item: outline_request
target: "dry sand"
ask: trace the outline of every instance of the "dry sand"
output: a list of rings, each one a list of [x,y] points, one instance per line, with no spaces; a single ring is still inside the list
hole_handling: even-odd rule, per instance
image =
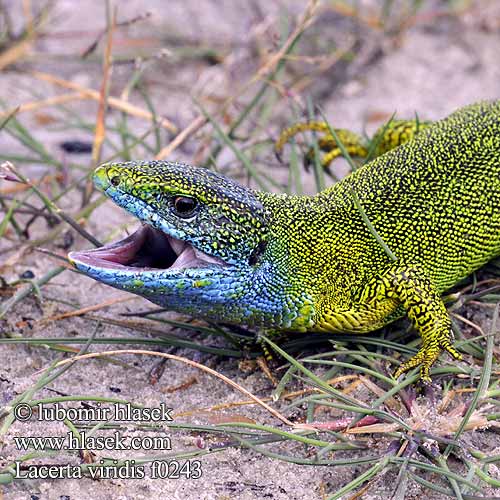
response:
[[[312,88],[334,125],[361,131],[365,118],[377,114],[411,116],[417,111],[425,119],[437,119],[466,104],[500,96],[500,10],[497,2],[483,2],[478,14],[463,15],[460,20],[439,17],[408,30],[396,41],[370,35],[361,50],[364,61],[341,76],[335,65]],[[337,490],[365,469],[302,466],[270,459],[248,450],[233,449],[201,458],[203,473],[201,479],[186,479],[38,480],[0,487],[0,498],[11,499],[140,499],[147,498],[196,499],[320,499]],[[138,38],[163,34],[167,48],[172,37],[201,38],[207,42],[239,45],[223,68],[194,62],[160,63],[148,73],[153,97],[167,117],[184,127],[196,113],[189,92],[228,95],[234,79],[244,81],[255,69],[249,55],[248,45],[258,13],[250,2],[132,1],[119,3],[121,20],[151,10],[151,18],[128,31]],[[100,360],[81,361],[50,385],[52,391],[40,390],[39,398],[63,393],[116,397],[153,407],[164,401],[178,414],[195,410],[196,418],[178,418],[174,421],[207,422],[210,418],[198,409],[245,399],[221,381],[177,362],[167,362],[164,374],[156,385],[151,385],[148,373],[159,361],[151,356],[125,355],[116,364]],[[70,310],[66,305],[49,300],[56,296],[83,307],[126,295],[67,270],[44,288],[45,299],[41,306],[32,296],[11,310],[0,328],[31,337],[67,337],[93,334],[97,323],[79,317],[42,324],[39,319]],[[102,1],[61,1],[56,2],[54,32],[82,31],[81,37],[49,37],[38,40],[32,66],[98,89],[100,78],[99,62],[82,64],[75,56],[92,41],[96,29],[105,25]],[[39,369],[62,357],[59,353],[41,348],[0,345],[0,394],[5,404],[36,381]],[[273,387],[260,372],[247,374],[239,370],[237,361],[184,351],[180,352],[208,364],[262,398],[269,395]],[[5,69],[0,76],[1,98],[10,106],[33,99],[33,94],[53,95],[52,86],[38,83],[34,89],[32,77]],[[107,202],[93,213],[87,230],[103,239],[132,220],[123,211]],[[8,459],[20,454],[14,448],[13,437],[23,435],[60,435],[67,431],[58,422],[28,423],[15,423],[3,439],[2,455]],[[21,119],[50,152],[61,155],[57,145],[62,139],[92,137],[83,133],[46,127],[27,114]],[[39,278],[55,264],[50,258],[32,253],[4,271],[7,281],[29,269]],[[388,499],[395,485],[396,471],[383,475],[362,498]],[[279,424],[268,415],[253,407],[240,407],[216,415],[240,415],[262,423]],[[98,313],[112,317],[125,311],[146,309],[150,305],[138,297]],[[498,433],[469,434],[465,439],[481,441],[490,454],[500,454]],[[173,450],[196,450],[199,437],[177,433],[172,435]],[[131,65],[115,67],[112,90],[115,96],[132,71]],[[117,327],[99,325],[97,337],[140,335]],[[411,483],[405,498],[445,498]],[[279,3],[257,2],[266,18],[279,25],[273,14],[280,10]],[[192,139],[172,157],[190,161],[198,144]],[[22,149],[2,132],[0,138],[1,150],[14,155]],[[74,105],[91,124],[95,118],[96,106],[87,102]],[[34,178],[47,170],[45,165],[23,166],[23,171]],[[273,130],[290,118],[285,107],[281,116],[273,117]],[[168,388],[178,386],[194,378],[195,383],[182,390],[168,392]],[[388,443],[373,441],[373,452],[382,452]],[[33,236],[45,234],[46,228],[42,223],[33,228]],[[481,494],[500,497],[500,491],[486,488]],[[126,53],[120,42],[124,37],[117,34],[116,51]],[[289,6],[294,14],[301,10],[301,1]],[[61,62],[50,56],[74,55],[74,62],[67,57]],[[131,119],[132,126],[145,128],[144,121]],[[78,237],[74,247],[81,248],[89,245]],[[229,154],[223,154],[220,161],[234,162]],[[329,24],[320,26],[328,36]],[[107,345],[96,345],[92,350],[105,349]],[[369,131],[378,124],[369,122]],[[300,447],[292,449],[300,455]],[[90,161],[84,156],[80,163]],[[494,465],[489,472],[495,476]],[[76,207],[65,206],[70,212]]]

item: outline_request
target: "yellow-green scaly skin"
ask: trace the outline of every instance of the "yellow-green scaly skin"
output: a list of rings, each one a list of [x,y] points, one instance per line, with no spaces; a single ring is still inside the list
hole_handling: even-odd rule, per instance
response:
[[[346,178],[315,196],[310,197],[251,192],[263,207],[254,209],[261,227],[261,238],[251,233],[253,239],[248,249],[243,240],[237,242],[241,249],[241,263],[247,260],[252,249],[259,243],[263,252],[250,267],[252,271],[240,271],[237,252],[232,275],[244,275],[249,293],[262,298],[261,302],[251,302],[246,295],[239,298],[240,304],[248,304],[248,310],[267,309],[276,296],[275,304],[287,304],[288,324],[275,312],[244,316],[227,300],[227,321],[255,324],[273,329],[364,333],[379,328],[406,313],[422,336],[422,350],[398,369],[396,376],[415,366],[421,366],[422,379],[429,380],[429,369],[444,348],[456,358],[461,357],[450,344],[450,320],[440,296],[446,290],[500,253],[500,102],[470,105],[431,125],[426,124],[411,140],[371,161]],[[389,258],[364,221],[354,201],[353,191],[376,231],[398,259],[394,262]],[[97,176],[101,179],[111,171],[138,179],[135,164],[115,165],[102,167]],[[106,191],[113,199],[139,217],[144,218],[110,191]],[[217,194],[217,186],[204,179],[207,191]],[[81,269],[95,278],[120,287],[110,279],[105,280],[87,270]],[[199,189],[195,174],[188,170],[188,179]],[[186,307],[172,300],[175,309],[185,311]],[[172,193],[180,192],[178,187],[162,187]],[[201,305],[201,316],[211,316]],[[262,268],[267,270],[260,277],[253,279]],[[149,294],[148,298],[164,305],[170,302],[155,300]],[[140,197],[140,182],[134,197]],[[219,238],[216,229],[209,238]],[[216,316],[224,313],[224,303]],[[142,176],[148,170],[142,165]],[[145,292],[130,290],[146,296]]]

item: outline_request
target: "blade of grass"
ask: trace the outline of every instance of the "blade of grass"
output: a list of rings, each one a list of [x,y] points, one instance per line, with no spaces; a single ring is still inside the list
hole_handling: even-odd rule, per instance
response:
[[[60,274],[68,268],[64,266],[59,266],[47,272],[47,273],[37,280],[33,280],[30,284],[19,291],[12,297],[5,301],[0,304],[0,319],[2,319],[11,308],[29,295],[33,291],[45,284],[55,277]]]
[[[397,259],[395,255],[383,240],[374,227],[363,208],[356,192],[351,187],[351,195],[356,206],[364,222],[372,234],[386,254],[392,261],[396,261]],[[319,106],[318,110],[327,126],[330,133],[341,151],[343,156],[350,166],[354,173],[357,169],[356,165],[349,153],[340,139],[334,128],[330,125],[325,115]]]
[[[108,106],[109,90],[111,74],[112,59],[113,36],[116,26],[116,8],[112,9],[110,0],[106,0],[106,20],[107,24],[106,45],[105,51],[103,57],[103,73],[99,95],[99,100],[91,159],[93,171],[100,162],[103,142],[106,135],[106,113]],[[86,184],[81,207],[87,205],[90,199],[94,186],[90,176]]]
[[[421,485],[431,490],[448,496],[456,499],[454,492],[448,489],[442,487],[432,482],[428,481],[413,473],[409,470],[408,474],[412,480]],[[498,500],[498,497],[491,497],[468,495],[464,494],[463,497],[464,500]]]
[[[464,430],[469,420],[476,408],[481,398],[484,398],[491,378],[493,358],[493,352],[495,336],[497,333],[497,323],[500,307],[500,303],[498,303],[495,309],[491,329],[486,342],[486,355],[477,388],[466,412],[454,436],[454,440],[457,441]],[[447,458],[453,449],[453,445],[448,445],[443,454],[444,458]]]
[[[378,147],[390,125],[393,121],[395,117],[396,113],[394,112],[387,122],[384,125],[382,130],[370,143],[367,156],[364,160],[364,163],[367,163],[372,160]]]
[[[88,232],[70,216],[67,214],[54,203],[28,179],[15,168],[13,164],[6,162],[0,166],[13,173],[22,182],[30,187],[37,195],[49,211],[62,219],[66,222],[82,236],[97,247],[103,246],[102,244]]]
[[[254,401],[260,406],[267,410],[269,413],[286,425],[293,427],[293,423],[286,418],[259,398],[229,378],[206,366],[186,358],[170,354],[133,349],[123,349],[125,350],[103,351],[105,352],[85,354],[66,360],[59,361],[55,366],[62,366],[68,363],[73,363],[78,360],[81,360],[104,356],[111,356],[125,354],[140,354],[148,356],[156,356],[177,361],[196,368],[218,378]]]
[[[71,89],[82,93],[95,101],[99,102],[100,96],[99,92],[93,89],[90,89],[71,81],[62,79],[50,74],[38,71],[33,71],[30,73],[34,78],[60,86],[64,88]],[[109,106],[125,112],[133,116],[151,121],[153,121],[153,116],[147,111],[128,102],[124,102],[118,98],[110,96],[108,100],[108,104]],[[162,127],[173,133],[177,133],[177,128],[167,119],[162,117],[159,123]]]
[[[461,484],[466,485],[470,488],[476,491],[480,492],[482,488],[468,481],[458,474],[453,472],[434,465],[419,461],[418,460],[410,459],[408,462],[410,466],[413,466],[419,469],[436,474],[438,478],[439,477],[444,476],[452,479]],[[400,466],[407,459],[402,457],[390,457],[390,462],[391,462]]]
[[[366,471],[357,477],[342,488],[332,495],[328,497],[328,500],[336,500],[341,498],[345,494],[350,492],[375,476],[386,468],[389,462],[389,457],[384,457]]]
[[[368,228],[371,233],[377,241],[386,254],[393,262],[397,262],[397,258],[395,255],[381,237],[378,233],[368,217],[362,206],[358,196],[356,192],[351,188],[350,192],[354,202],[365,224]]]
[[[324,190],[326,186],[324,167],[321,163],[316,133],[312,131],[313,136],[313,140],[312,145],[314,152],[314,174],[316,185],[316,191],[320,192]],[[314,121],[314,107],[312,101],[308,95],[307,101],[307,105],[308,113],[310,121]]]
[[[248,448],[253,450],[257,453],[270,458],[301,465],[311,465],[318,466],[325,465],[333,467],[338,466],[350,466],[368,463],[372,463],[380,457],[374,456],[355,458],[350,457],[345,459],[331,460],[320,460],[313,456],[312,458],[302,458],[276,453],[255,445],[249,441],[238,436],[234,436],[236,440],[240,443],[242,447]]]
[[[72,368],[73,364],[72,359],[66,359],[67,363],[60,369],[56,370],[58,362],[54,362],[47,368],[43,370],[41,375],[36,383],[11,401],[8,407],[3,409],[2,416],[5,420],[0,428],[0,437],[6,433],[10,426],[15,421],[15,416],[13,411],[16,405],[23,402],[27,402],[31,400],[36,392],[50,383]],[[83,345],[78,354],[84,356],[97,332],[97,327],[91,336],[85,344]]]
[[[2,238],[5,231],[9,222],[12,222],[13,213],[19,205],[15,199],[11,204],[5,216],[0,223],[0,239]]]
[[[305,375],[309,378],[308,382],[329,395],[342,402],[342,408],[353,412],[370,415],[376,415],[383,419],[395,422],[405,429],[410,431],[410,427],[402,420],[389,413],[369,407],[360,403],[354,399],[347,396],[343,393],[334,388],[301,364],[295,359],[268,338],[262,334],[258,337],[271,346],[271,348],[283,357]]]
[[[298,21],[297,26],[275,55],[269,58],[257,72],[231,96],[227,98],[218,111],[218,115],[224,113],[233,102],[242,95],[257,81],[263,79],[271,80],[279,70],[281,70],[286,61],[285,56],[292,50],[307,28],[312,25],[319,5],[318,0],[309,0],[305,9]],[[161,160],[167,157],[189,137],[197,131],[207,123],[207,117],[200,115],[193,120],[186,128],[177,135],[171,143],[166,146],[156,155],[155,159]],[[268,86],[267,81],[243,110],[237,119],[230,128],[228,134],[230,138],[264,94]],[[215,157],[216,154],[209,155]]]
[[[30,133],[28,129],[21,124],[14,115],[12,115],[7,126],[5,126],[3,130],[16,139],[29,149],[37,154],[44,161],[58,168],[61,168],[61,163],[54,158],[51,154],[49,154],[41,142],[40,142]],[[2,104],[4,103],[0,100]]]
[[[320,106],[316,106],[316,107],[322,118],[324,122],[327,126],[330,134],[334,138],[335,142],[341,151],[343,156],[348,163],[350,167],[352,172],[354,172],[357,170],[357,166],[343,143],[339,138],[335,130],[330,124],[323,110]]]
[[[157,346],[174,346],[217,355],[237,358],[242,356],[241,351],[235,351],[198,344],[163,333],[163,335],[154,339],[150,339],[143,337],[108,337],[104,339],[97,338],[93,340],[93,344],[111,344],[122,345],[133,344]],[[12,338],[0,338],[0,344],[29,344],[33,346],[56,345],[62,345],[81,344],[88,341],[88,337],[58,338],[52,338],[48,337],[40,338],[33,338],[15,337],[9,336]]]
[[[19,111],[21,107],[22,106],[18,106],[5,113],[0,113],[0,116],[4,117],[2,121],[0,123],[0,130],[2,130],[9,122]]]
[[[10,110],[0,113],[0,117],[5,117],[4,122],[9,120],[13,114],[36,111],[44,108],[75,101],[88,99],[88,97],[80,92],[74,92],[37,100],[24,103]],[[0,124],[0,129],[3,128]]]
[[[235,155],[241,162],[250,176],[254,179],[256,183],[262,190],[267,191],[269,190],[267,185],[263,182],[262,177],[251,163],[249,159],[243,153],[235,144],[231,138],[223,131],[214,119],[199,102],[195,101],[195,103],[201,111],[204,117],[210,122],[219,138],[223,142],[232,150]]]

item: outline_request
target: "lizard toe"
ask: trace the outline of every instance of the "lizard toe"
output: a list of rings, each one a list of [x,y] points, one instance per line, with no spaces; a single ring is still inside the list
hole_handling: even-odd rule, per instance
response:
[[[420,350],[418,353],[406,361],[400,364],[400,365],[394,373],[393,375],[396,379],[413,368],[417,367],[421,365],[424,359],[423,350]]]
[[[454,359],[458,360],[462,360],[463,358],[462,354],[459,352],[457,350],[451,343],[449,339],[445,339],[447,340],[440,342],[440,347],[445,351],[451,355]]]

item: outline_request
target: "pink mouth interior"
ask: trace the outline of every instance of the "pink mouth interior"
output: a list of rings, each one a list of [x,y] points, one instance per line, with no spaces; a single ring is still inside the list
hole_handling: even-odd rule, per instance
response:
[[[225,265],[220,259],[205,254],[184,241],[176,239],[156,229],[144,225],[128,237],[115,243],[95,249],[79,252],[70,252],[69,257],[74,263],[81,263],[89,266],[101,268],[141,271],[163,269],[176,269],[206,267],[210,264]]]

